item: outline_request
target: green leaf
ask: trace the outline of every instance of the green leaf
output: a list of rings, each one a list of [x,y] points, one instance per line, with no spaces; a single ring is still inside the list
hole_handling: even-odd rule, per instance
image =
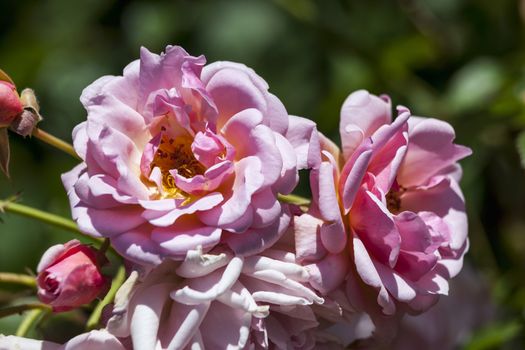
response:
[[[486,58],[479,58],[470,62],[459,70],[451,80],[451,84],[447,93],[447,101],[451,109],[458,113],[476,110],[490,103],[495,94],[499,91],[503,84],[504,80],[504,73],[502,68],[497,61]]]
[[[512,321],[508,323],[493,325],[488,328],[483,329],[479,331],[474,335],[469,343],[465,346],[464,350],[483,350],[500,348],[504,344],[509,341],[521,332],[523,326],[517,321]]]

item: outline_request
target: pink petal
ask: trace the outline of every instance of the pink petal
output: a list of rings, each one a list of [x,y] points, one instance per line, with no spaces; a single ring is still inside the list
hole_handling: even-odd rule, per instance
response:
[[[424,275],[430,271],[436,264],[438,260],[438,256],[432,253],[414,252],[401,250],[396,264],[395,269],[398,273],[412,281],[417,281]]]
[[[262,111],[266,111],[268,105],[265,97],[262,91],[252,82],[248,73],[244,70],[226,67],[215,72],[206,83],[206,89],[212,97],[216,105],[219,112],[219,117],[216,125],[220,128],[234,115],[246,109],[253,108]],[[203,74],[203,83],[205,80],[205,74]]]
[[[377,268],[364,245],[360,239],[354,236],[353,242],[355,265],[358,273],[364,283],[378,289],[379,291],[377,298],[377,302],[382,308],[382,310],[385,314],[390,315],[394,314],[396,309],[395,304],[383,283]]]
[[[348,268],[348,256],[344,254],[335,255],[330,253],[327,257],[315,263],[306,266],[310,275],[310,284],[324,295],[328,294],[328,293],[341,285],[346,277]]]
[[[228,161],[223,161],[207,169],[203,175],[196,175],[190,178],[187,178],[178,174],[177,170],[170,170],[170,174],[174,177],[176,187],[187,193],[198,195],[215,190],[224,182],[226,178],[234,172],[234,167],[232,162]]]
[[[171,292],[170,295],[172,299],[180,303],[188,305],[197,305],[203,303],[212,301],[232,287],[239,277],[243,264],[243,259],[239,257],[233,257],[220,276],[218,271],[201,278],[189,280],[188,285],[180,289]]]
[[[290,128],[289,124],[288,113],[285,107],[281,101],[277,97],[271,93],[267,93],[266,100],[267,98],[267,106],[264,123],[266,125],[276,132],[280,134],[285,134],[288,129]]]
[[[397,228],[401,236],[401,249],[407,251],[426,252],[427,248],[433,244],[433,240],[426,223],[416,214],[408,211],[404,211],[399,214],[394,216],[394,220]]]
[[[135,60],[128,64],[123,71],[123,76],[104,76],[98,79],[83,90],[80,100],[85,107],[88,108],[99,103],[98,99],[107,96],[113,96],[119,101],[135,109],[138,102],[138,89],[136,88],[139,84],[138,80],[139,76],[140,64],[139,60]],[[119,120],[116,116],[114,121]]]
[[[204,319],[208,314],[208,311],[210,307],[210,303],[200,303],[202,304],[188,306],[183,304],[175,304],[172,306],[167,325],[164,325],[164,329],[171,330],[173,334],[169,342],[168,349],[182,349],[191,343],[196,333],[199,333],[199,329]]]
[[[363,142],[355,151],[343,167],[339,180],[339,198],[341,198],[345,216],[349,212],[361,183],[363,180],[372,157],[372,152],[370,139],[367,141]]]
[[[348,159],[361,142],[364,139],[372,135],[380,126],[391,123],[391,108],[390,99],[385,96],[378,97],[369,93],[364,90],[358,90],[349,95],[343,104],[341,110],[340,131],[342,147],[343,147],[344,158]]]
[[[469,248],[469,240],[467,239],[464,244],[456,253],[458,253],[458,256],[454,258],[443,257],[437,264],[444,273],[440,273],[447,278],[452,278],[456,276],[461,270],[463,266],[463,261],[464,255],[468,252]]]
[[[144,289],[134,297],[134,302],[135,306],[132,315],[130,328],[134,348],[141,349],[156,349],[156,345],[157,341],[162,312],[165,304],[168,300],[169,289],[173,286],[167,283],[163,283]]]
[[[196,249],[199,245],[205,250],[207,250],[219,243],[221,237],[222,229],[213,227],[205,226],[199,223],[187,225],[183,223],[178,223],[170,227],[154,229],[151,235],[151,239],[158,244],[161,249],[167,255],[174,257],[184,257],[189,250]]]
[[[125,82],[126,78],[122,77],[102,77],[109,78],[100,91],[95,93],[86,91],[93,88],[94,83],[86,88],[81,96],[81,100],[88,113],[88,123],[95,122],[99,124],[103,124],[119,132],[128,136],[136,146],[140,148],[144,146],[147,141],[148,134],[144,132],[146,125],[143,116],[135,110],[136,102],[136,95],[137,86],[128,86],[129,84]],[[121,86],[126,86],[127,92],[131,96],[122,96],[123,92],[117,90]]]
[[[37,272],[39,273],[44,270],[51,264],[63,253],[65,252],[66,248],[63,244],[58,244],[50,247],[46,250],[41,258],[39,263],[37,267]]]
[[[401,276],[394,271],[388,267],[378,262],[373,262],[378,272],[383,284],[387,289],[390,294],[396,299],[402,302],[407,302],[412,300],[416,297],[417,293],[413,286]]]
[[[233,187],[233,194],[220,205],[209,210],[198,213],[199,219],[204,223],[210,226],[215,226],[235,232],[242,232],[251,226],[253,213],[250,206],[253,194],[263,185],[264,178],[261,172],[262,165],[259,159],[255,157],[248,157],[242,159],[235,164],[235,173],[236,175]]]
[[[265,305],[259,306],[252,297],[250,292],[240,283],[236,282],[232,288],[217,298],[222,303],[230,307],[235,309],[239,309],[251,314],[253,316],[258,318],[263,317],[267,317],[269,313],[269,305]]]
[[[382,263],[393,267],[397,259],[401,242],[401,238],[395,224],[392,216],[378,198],[370,192],[361,189],[358,194],[355,202],[350,214],[350,220],[352,228],[363,242],[371,254]]]
[[[374,174],[378,188],[385,194],[389,191],[396,178],[400,166],[406,154],[408,141],[407,129],[408,127],[405,122],[397,131],[385,144],[381,149],[376,149],[372,159],[368,168],[368,172]]]
[[[124,205],[117,207],[101,210],[87,207],[81,202],[72,208],[72,215],[79,227],[81,231],[94,236],[103,236],[108,237],[122,233],[134,229],[147,221],[142,216],[143,209],[135,205]],[[70,193],[70,198],[73,196]]]
[[[294,116],[289,116],[289,126],[285,136],[295,150],[295,153],[297,157],[297,169],[305,169],[317,167],[320,163],[320,145],[318,133],[315,123],[305,118]]]
[[[183,74],[193,74],[199,77],[202,67],[205,62],[204,56],[194,57],[190,56],[184,49],[178,46],[168,46],[164,54],[160,55],[153,54],[143,47],[141,48],[140,57],[140,82],[137,84],[140,86],[139,97],[139,106],[144,106],[151,92],[161,89],[168,89],[175,88],[180,92],[183,82]],[[183,73],[183,64],[188,64]],[[188,76],[185,82],[189,82]],[[140,108],[138,112],[142,112]]]
[[[322,218],[327,221],[333,221],[340,220],[341,215],[338,202],[334,179],[334,170],[331,164],[327,162],[322,162],[318,170],[314,169],[311,173],[310,179],[313,184],[312,189],[312,194],[313,200],[318,207]]]
[[[282,212],[281,204],[280,203],[271,189],[267,188],[254,194],[252,197],[252,201],[251,205],[254,209],[254,213],[252,227],[255,228],[260,228],[265,227],[275,222],[281,214]]]
[[[243,150],[244,140],[243,138],[239,138],[239,135],[245,135],[249,134],[251,130],[262,123],[263,119],[261,112],[253,108],[250,108],[239,112],[234,115],[222,126],[221,133],[229,143],[233,145],[236,150],[237,158],[241,158],[246,155]]]
[[[464,201],[459,185],[455,181],[451,179],[444,178],[432,187],[425,189],[416,189],[405,192],[401,198],[402,209],[415,212],[424,211],[432,212],[441,218],[447,223],[451,235],[450,248],[456,250],[460,249],[467,239],[468,227]]]
[[[186,205],[179,207],[167,212],[159,212],[150,207],[144,212],[143,217],[147,218],[151,224],[160,227],[167,227],[175,223],[178,219],[188,215],[209,210],[213,210],[213,208],[217,206],[223,201],[222,193],[214,192],[198,199]],[[148,202],[142,202],[142,206],[146,206]]]
[[[343,159],[341,152],[339,148],[335,143],[325,136],[322,133],[318,132],[318,136],[320,144],[322,156],[322,160],[329,160],[333,164],[334,168],[339,170],[342,166],[341,163]],[[318,167],[317,158],[316,159],[315,167]]]
[[[313,202],[318,206],[321,216],[326,223],[321,227],[320,236],[324,246],[329,251],[334,254],[341,252],[345,248],[347,239],[345,229],[342,220],[337,197],[337,191],[335,187],[334,172],[333,166],[327,162],[322,162],[319,168],[311,171],[310,178],[312,189]]]
[[[320,226],[322,225],[323,221],[309,214],[305,214],[298,216],[294,216],[294,227],[295,247],[297,256],[297,260],[301,262],[306,261],[315,261],[320,259],[326,255],[326,249],[323,247],[319,233]]]
[[[146,187],[139,179],[140,169],[139,167],[141,155],[136,147],[127,136],[111,128],[90,122],[87,126],[87,131],[89,138],[87,151],[89,157],[87,161],[91,166],[91,159],[107,174],[117,180],[118,185],[118,189],[127,194],[132,195],[138,198],[144,199],[149,197],[149,192]]]
[[[124,345],[116,337],[104,330],[93,330],[89,332],[81,334],[75,337],[70,340],[59,349],[63,350],[125,350]],[[48,350],[48,348],[44,346],[43,350]]]
[[[251,314],[239,308],[232,308],[221,303],[213,303],[209,310],[207,317],[203,321],[201,327],[205,331],[201,333],[205,348],[214,349],[222,349],[226,348],[237,349],[243,349],[246,345],[249,337],[252,318]],[[223,321],[228,320],[228,322]]]
[[[308,281],[309,277],[308,269],[294,262],[288,262],[275,259],[271,257],[257,255],[244,258],[246,259],[242,270],[244,274],[252,275],[257,278],[258,278],[263,271],[271,271],[280,273],[285,276],[296,281],[304,282]]]
[[[443,121],[429,118],[430,119],[416,120],[417,124],[409,123],[409,133],[410,141],[406,156],[400,169],[398,179],[399,183],[406,187],[416,186],[425,184],[431,176],[448,167],[472,153],[470,149],[466,147],[453,144],[455,133],[451,125]]]
[[[2,334],[0,334],[0,349],[5,350],[19,349],[28,350],[61,350],[61,345],[53,342],[26,338],[11,335],[9,336],[5,336]]]
[[[282,167],[280,177],[272,186],[272,190],[277,193],[288,194],[292,192],[298,184],[299,176],[297,170],[297,160],[295,152],[292,146],[285,137],[274,132],[275,139],[275,143],[282,157]]]
[[[244,256],[248,255],[257,254],[270,247],[278,241],[285,232],[289,225],[291,219],[289,210],[285,205],[278,219],[274,221],[271,225],[257,229],[255,228],[250,228],[242,233],[229,233],[224,235],[223,241],[234,251],[236,255]]]
[[[224,253],[216,254],[203,254],[202,249],[197,249],[195,250],[189,250],[182,264],[178,267],[176,271],[179,276],[186,278],[193,278],[205,276],[228,264],[228,263],[231,258],[231,254]]]
[[[112,245],[118,253],[126,257],[126,258],[139,264],[146,265],[159,265],[162,261],[158,245],[150,239],[150,233],[151,227],[147,226],[146,227],[126,232],[111,238]]]
[[[398,116],[391,124],[385,125],[380,126],[372,136],[372,146],[375,155],[380,150],[393,138],[401,132],[405,132],[408,126],[407,122],[410,117],[410,111],[398,105]]]
[[[99,174],[89,177],[86,172],[79,177],[74,185],[74,189],[79,198],[85,205],[99,209],[107,209],[125,204],[137,204],[138,202],[137,198],[124,194],[117,189],[118,185],[117,181],[108,175],[103,174]]]

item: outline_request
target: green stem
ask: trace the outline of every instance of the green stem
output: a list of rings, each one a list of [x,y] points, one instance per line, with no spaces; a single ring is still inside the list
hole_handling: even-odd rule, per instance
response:
[[[99,249],[99,253],[101,254],[105,254],[109,247],[110,248],[111,248],[110,244],[110,240],[107,238],[103,240],[102,244]]]
[[[45,315],[49,310],[45,309],[34,309],[27,313],[27,314],[22,321],[19,326],[17,330],[15,335],[20,337],[24,337]]]
[[[27,304],[23,304],[5,308],[1,309],[0,310],[0,318],[16,314],[21,314],[21,313],[29,310],[40,309],[51,311],[51,307],[45,304],[39,303],[29,303]]]
[[[25,285],[31,287],[36,287],[36,281],[35,277],[28,275],[11,273],[7,272],[0,272],[0,282],[5,283],[12,283]]]
[[[309,199],[296,195],[292,194],[286,195],[278,194],[278,200],[285,203],[298,205],[301,206],[309,206],[311,202]]]
[[[33,136],[50,145],[70,155],[79,160],[82,160],[75,151],[72,145],[36,127],[33,131],[32,136]]]
[[[99,245],[102,244],[102,240],[100,239],[83,234],[78,228],[75,222],[57,215],[50,213],[8,200],[0,200],[0,212],[3,210],[36,219],[44,222],[80,235],[85,238]]]
[[[90,316],[87,322],[86,327],[88,331],[96,328],[99,324],[102,313],[104,307],[113,301],[116,294],[118,290],[125,280],[125,270],[124,266],[120,266],[118,270],[116,275],[113,280],[110,289],[104,298],[97,305]]]

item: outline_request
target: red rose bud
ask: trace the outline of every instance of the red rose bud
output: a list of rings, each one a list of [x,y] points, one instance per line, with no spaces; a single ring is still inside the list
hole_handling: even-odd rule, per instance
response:
[[[23,106],[15,87],[12,83],[5,81],[0,81],[0,127],[4,127],[9,126],[16,117],[21,114],[23,110]]]
[[[91,302],[99,295],[106,290],[109,282],[107,278],[101,274],[100,265],[107,261],[104,256],[99,255],[97,250],[89,246],[82,244],[76,240],[72,240],[63,245],[59,244],[51,247],[46,251],[42,257],[37,269],[38,275],[37,279],[38,285],[38,296],[41,301],[53,307],[53,311],[60,312],[69,310]]]

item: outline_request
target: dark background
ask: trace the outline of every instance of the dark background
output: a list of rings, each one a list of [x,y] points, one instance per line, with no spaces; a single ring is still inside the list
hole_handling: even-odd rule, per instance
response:
[[[0,67],[10,74],[19,88],[30,87],[36,90],[45,120],[40,125],[43,129],[69,141],[72,128],[87,117],[78,99],[82,89],[103,74],[119,75],[127,64],[138,57],[140,45],[159,53],[169,44],[178,44],[194,55],[204,54],[209,62],[220,60],[239,61],[255,69],[270,84],[270,90],[282,100],[290,113],[316,120],[321,131],[336,140],[340,106],[347,95],[355,89],[364,88],[376,94],[388,93],[396,104],[407,105],[415,115],[430,116],[448,121],[456,128],[457,142],[473,148],[473,155],[462,162],[464,173],[462,184],[469,212],[471,249],[467,259],[488,285],[492,296],[485,301],[496,304],[497,314],[467,341],[468,349],[513,348],[525,345],[523,334],[525,301],[525,175],[520,163],[517,141],[520,131],[525,128],[525,1],[495,0],[329,1],[324,0],[224,1],[140,1],[84,0],[10,1],[0,0]],[[20,192],[22,203],[69,217],[68,204],[59,175],[75,166],[75,160],[40,142],[11,135],[12,150],[11,181],[0,179],[0,195],[4,198]],[[12,214],[0,214],[0,271],[20,272],[34,270],[42,253],[48,246],[72,238],[67,232]],[[13,333],[20,318],[0,319],[0,332]],[[14,292],[6,287],[0,294],[1,304],[10,301]]]

